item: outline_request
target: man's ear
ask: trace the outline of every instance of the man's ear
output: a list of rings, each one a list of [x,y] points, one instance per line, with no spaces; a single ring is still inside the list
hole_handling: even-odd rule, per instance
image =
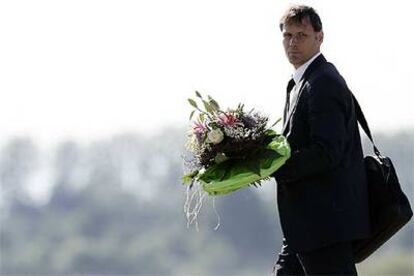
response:
[[[321,43],[323,42],[324,35],[323,31],[320,31],[317,36],[318,41]]]

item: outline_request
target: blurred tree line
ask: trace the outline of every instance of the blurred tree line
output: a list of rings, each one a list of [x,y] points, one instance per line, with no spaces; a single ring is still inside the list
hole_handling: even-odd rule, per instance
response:
[[[179,183],[183,168],[181,156],[184,149],[185,130],[172,128],[150,137],[137,134],[125,134],[86,144],[68,140],[49,150],[41,149],[29,138],[14,138],[0,148],[0,275],[72,275],[77,274],[128,275],[269,275],[280,248],[282,236],[277,213],[274,191],[274,180],[268,182],[261,189],[247,188],[233,194],[216,198],[216,208],[220,216],[221,226],[215,231],[217,218],[212,208],[212,200],[207,200],[200,214],[200,232],[193,227],[187,228],[183,209],[186,188]],[[414,228],[412,223],[402,230],[372,257],[358,267],[360,275],[413,275]],[[413,203],[414,130],[389,135],[374,133],[379,149],[394,161],[403,189]],[[44,182],[49,189],[46,197],[40,200],[33,196],[34,186]],[[364,138],[365,153],[372,152],[369,142]]]

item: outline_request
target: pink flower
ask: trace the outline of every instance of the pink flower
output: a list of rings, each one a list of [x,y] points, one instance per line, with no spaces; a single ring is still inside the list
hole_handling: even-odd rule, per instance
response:
[[[193,125],[193,129],[194,133],[199,134],[201,134],[205,132],[207,128],[206,125],[199,121],[200,122],[195,122],[194,127]]]
[[[232,114],[223,114],[219,116],[219,124],[220,124],[225,127],[232,127],[239,124],[239,120]]]

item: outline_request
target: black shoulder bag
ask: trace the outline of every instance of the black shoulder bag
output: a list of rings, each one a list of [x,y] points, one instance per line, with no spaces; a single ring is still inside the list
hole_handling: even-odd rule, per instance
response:
[[[369,155],[364,157],[364,162],[367,175],[369,200],[369,205],[371,228],[371,235],[368,239],[357,240],[353,242],[354,261],[359,264],[374,252],[387,241],[409,221],[413,215],[413,212],[406,196],[402,190],[394,167],[390,158],[382,155],[375,145],[369,128],[366,120],[356,98],[352,94],[358,122],[372,143],[375,155]]]

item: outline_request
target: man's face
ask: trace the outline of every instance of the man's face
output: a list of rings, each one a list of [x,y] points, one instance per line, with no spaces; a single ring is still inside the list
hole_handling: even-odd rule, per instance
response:
[[[282,31],[283,37],[283,43],[285,51],[289,61],[296,69],[309,60],[313,56],[320,51],[320,46],[323,40],[323,31],[315,32],[308,18],[304,18],[302,21],[302,24],[297,24],[293,23],[289,24],[285,24]]]

